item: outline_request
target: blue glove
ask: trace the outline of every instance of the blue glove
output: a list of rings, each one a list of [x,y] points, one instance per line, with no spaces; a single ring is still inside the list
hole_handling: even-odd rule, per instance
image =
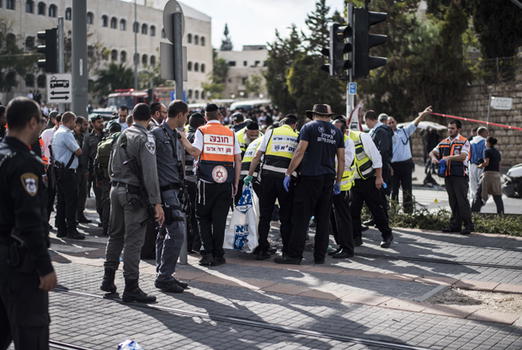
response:
[[[387,184],[384,182],[383,181],[382,187],[383,189],[387,189]]]
[[[243,181],[243,182],[247,187],[250,184],[253,179],[253,178],[254,177],[249,175],[245,177]]]
[[[340,184],[336,182],[333,187],[333,194],[335,195],[339,195],[341,192]]]
[[[438,175],[440,176],[444,176],[446,171],[447,164],[445,159],[443,159],[439,161],[438,170]]]
[[[291,177],[290,175],[285,175],[283,182],[283,186],[286,192],[289,192],[290,189]]]

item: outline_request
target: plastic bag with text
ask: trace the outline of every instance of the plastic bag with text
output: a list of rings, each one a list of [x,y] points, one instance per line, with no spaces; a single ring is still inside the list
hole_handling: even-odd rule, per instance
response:
[[[236,250],[251,253],[258,246],[258,234],[257,230],[258,226],[258,208],[257,198],[252,188],[252,184],[243,188],[242,195],[238,203],[235,207],[231,219],[230,223],[225,233],[223,248]]]

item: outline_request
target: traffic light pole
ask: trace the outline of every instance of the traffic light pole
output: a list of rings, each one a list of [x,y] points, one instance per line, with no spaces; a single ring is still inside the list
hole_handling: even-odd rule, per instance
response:
[[[183,26],[183,13],[179,12],[176,12],[171,15],[174,40],[173,45],[174,70],[174,74],[176,85],[176,99],[181,100],[183,99],[183,48],[182,44]]]
[[[73,24],[72,37],[72,95],[72,111],[78,115],[85,115],[87,110],[88,94],[88,81],[87,58],[87,27],[86,18],[87,11],[86,0],[74,0],[72,6],[72,20]]]
[[[57,37],[58,41],[57,45],[58,49],[58,58],[57,56],[58,62],[58,73],[65,73],[64,64],[64,18],[59,16],[58,20]],[[65,104],[59,104],[58,107],[59,112],[62,113],[65,111]]]
[[[350,57],[349,59],[352,63],[352,67],[348,71],[348,81],[346,87],[346,117],[349,118],[354,108],[355,104],[355,95],[349,95],[349,89],[350,83],[353,82],[353,61],[354,53],[353,55],[353,48],[349,53]],[[348,22],[347,20],[348,25],[353,27],[353,4],[349,2],[348,7]],[[346,127],[350,128],[350,124]]]

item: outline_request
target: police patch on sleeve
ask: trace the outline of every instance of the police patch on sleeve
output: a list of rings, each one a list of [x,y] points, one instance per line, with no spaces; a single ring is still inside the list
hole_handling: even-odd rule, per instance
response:
[[[33,173],[25,173],[23,174],[22,174],[20,180],[21,178],[22,185],[26,192],[31,196],[36,196],[36,195],[38,191],[38,176]]]
[[[153,136],[149,134],[148,136],[147,134],[147,141],[145,144],[146,149],[152,154],[154,155],[156,149],[155,140]]]

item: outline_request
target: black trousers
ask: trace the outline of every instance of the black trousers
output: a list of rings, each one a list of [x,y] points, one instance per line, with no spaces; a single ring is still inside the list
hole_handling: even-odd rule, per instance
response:
[[[268,236],[270,228],[270,224],[272,217],[276,199],[278,200],[280,208],[279,212],[280,228],[280,232],[283,243],[283,253],[286,254],[285,247],[288,247],[288,243],[292,230],[291,220],[292,210],[292,193],[284,191],[283,184],[283,177],[277,176],[263,175],[259,190],[260,217],[258,226],[259,240],[259,245],[257,250],[264,251],[268,251],[270,247],[268,240]]]
[[[77,223],[76,222],[76,218],[78,202],[78,180],[76,172],[70,169],[61,169],[55,168],[57,183],[57,202],[56,225],[59,232],[70,233],[76,230]]]
[[[403,209],[405,213],[413,213],[412,185],[412,181],[413,161],[410,159],[405,161],[392,163],[393,174],[392,179],[392,192],[391,196],[393,200],[398,202],[399,196],[399,188],[402,187],[403,193]]]
[[[314,215],[317,221],[316,231],[314,243],[314,260],[323,260],[325,257],[329,240],[329,216],[332,203],[332,198],[334,175],[324,175],[322,176],[302,176],[298,178],[294,192],[294,196],[292,212],[292,232],[288,244],[287,255],[292,258],[301,258],[304,250],[305,241],[311,216]]]
[[[84,212],[86,203],[88,187],[88,179],[89,175],[88,171],[84,170],[80,170],[77,172],[78,184],[78,200],[77,213],[77,217],[84,215]]]
[[[332,198],[333,203],[332,212],[334,221],[332,220],[334,236],[335,240],[339,247],[351,253],[354,253],[354,245],[352,220],[349,203],[350,198],[348,191],[343,191],[338,195],[334,195]]]
[[[198,185],[196,212],[196,216],[198,221],[201,238],[203,245],[203,255],[208,255],[212,254],[215,257],[222,257],[224,253],[223,247],[224,237],[227,215],[231,205],[232,199],[232,185],[226,183],[222,184],[206,183],[198,180]]]
[[[47,208],[48,221],[49,221],[51,214],[54,210],[55,199],[56,195],[56,178],[55,169],[53,166],[49,166],[46,172],[48,181],[47,193],[48,197]]]
[[[102,180],[95,183],[94,189],[95,188],[97,208],[99,203],[100,209],[99,213],[100,217],[100,221],[102,225],[104,234],[108,234],[109,227],[110,209],[110,192],[111,186],[110,181],[106,180]]]
[[[382,201],[383,192],[375,187],[375,177],[371,177],[365,180],[361,179],[356,179],[351,191],[351,212],[353,227],[353,235],[354,239],[361,239],[362,235],[361,226],[361,212],[364,202],[370,211],[370,212],[377,227],[380,231],[384,240],[393,234],[389,226],[388,217],[383,206]]]
[[[471,207],[471,211],[473,212],[480,213],[481,208],[486,204],[482,201],[482,183],[480,183],[478,187],[477,192],[474,199]],[[494,195],[492,196],[493,198],[496,206],[497,212],[497,214],[504,214],[504,206],[502,198],[502,195]]]
[[[450,228],[459,231],[464,223],[465,228],[472,230],[473,227],[470,204],[467,197],[468,193],[469,180],[467,176],[449,176],[445,178],[445,184],[451,210]]]
[[[185,184],[188,196],[188,203],[186,216],[187,224],[187,248],[190,250],[199,251],[201,247],[201,240],[196,214],[197,188],[197,183],[195,182],[186,181]]]

